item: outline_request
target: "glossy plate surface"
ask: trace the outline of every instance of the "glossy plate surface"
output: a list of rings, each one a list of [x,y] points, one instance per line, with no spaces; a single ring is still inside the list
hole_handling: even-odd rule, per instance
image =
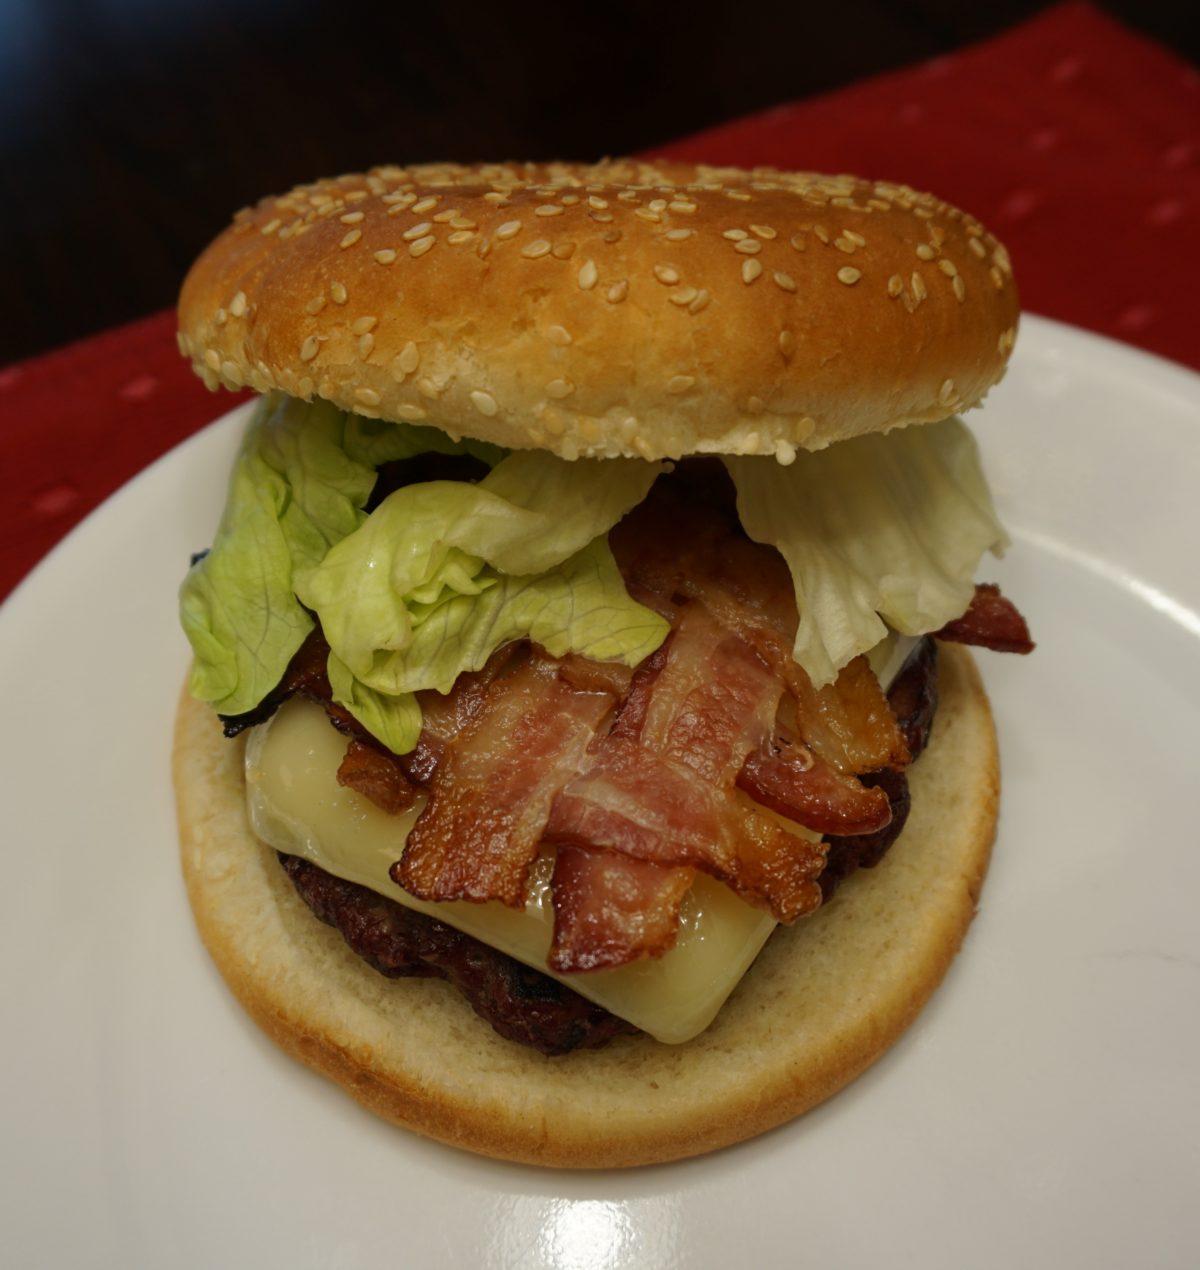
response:
[[[1068,328],[1028,318],[1008,378],[971,422],[982,442],[1000,510],[1016,541],[1003,563],[985,567],[1025,611],[1040,647],[1030,659],[980,655],[1001,731],[1005,788],[1000,834],[979,917],[945,983],[910,1033],[864,1077],[818,1111],[757,1141],[696,1161],[621,1174],[548,1172],[480,1160],[387,1128],[275,1050],[228,997],[193,930],[177,868],[168,753],[174,700],[187,660],[172,601],[189,553],[209,541],[237,440],[238,418],[222,420],[131,482],[58,548],[0,610],[4,878],[0,893],[0,1239],[11,1266],[568,1267],[572,1270],[757,1265],[976,1267],[1190,1265],[1200,1237],[1200,837],[1195,806],[1200,748],[1200,381],[1188,371]]]

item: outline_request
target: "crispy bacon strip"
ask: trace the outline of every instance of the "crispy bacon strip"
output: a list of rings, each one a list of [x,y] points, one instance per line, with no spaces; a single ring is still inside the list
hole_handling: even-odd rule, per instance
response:
[[[691,868],[666,868],[614,852],[564,843],[558,848],[552,882],[555,934],[548,961],[549,969],[562,973],[592,971],[624,964],[631,960],[631,950],[641,950],[641,955],[658,955],[669,950],[677,940],[680,905],[695,876]]]
[[[788,923],[815,906],[820,893],[813,883],[823,861],[823,851],[784,829],[768,816],[729,796],[728,789],[712,785],[698,772],[676,759],[657,755],[632,742],[619,740],[605,746],[592,769],[570,782],[554,801],[546,833],[547,841],[608,850],[666,867],[693,866],[714,875],[748,900]]]
[[[519,645],[506,645],[496,651],[481,670],[460,675],[448,695],[429,689],[417,694],[422,713],[422,730],[414,750],[399,758],[409,779],[420,785],[429,784],[450,743],[480,712],[486,699],[489,686],[519,654]]]
[[[969,607],[965,613],[935,633],[936,637],[944,640],[985,647],[995,651],[1027,654],[1035,648],[1027,624],[1015,605],[1003,595],[996,584],[978,584]]]
[[[669,869],[700,868],[723,880],[747,899],[790,921],[820,902],[815,880],[822,861],[821,849],[803,843],[765,815],[731,796],[733,783],[747,756],[769,736],[783,685],[745,641],[722,628],[700,605],[687,605],[666,651],[638,670],[629,695],[609,735],[592,745],[592,766],[570,781],[553,802],[546,841],[582,850],[605,851]],[[572,924],[580,905],[556,906],[555,956],[562,962],[583,940]],[[661,939],[649,946],[635,930],[631,943],[615,930],[606,943],[606,955],[622,961],[663,952]],[[591,871],[611,891],[618,891],[622,880],[614,859]],[[678,904],[670,915],[660,914],[661,924],[675,928]],[[660,879],[664,895],[676,894],[665,879]]]
[[[559,678],[553,659],[533,655],[522,666],[492,683],[471,722],[449,742],[433,776],[429,801],[411,832],[403,856],[390,872],[394,880],[416,897],[428,900],[496,900],[513,907],[523,907],[529,868],[537,854],[552,798],[578,768],[597,726],[614,705],[609,694],[578,692]]]
[[[418,791],[408,779],[394,755],[352,737],[336,775],[339,786],[351,788],[363,795],[391,815],[412,806]]]
[[[758,803],[817,832],[844,835],[873,833],[885,828],[892,818],[889,801],[884,791],[866,786],[854,776],[844,774],[797,742],[788,745],[778,738],[766,741],[747,760],[737,778],[737,785]]]

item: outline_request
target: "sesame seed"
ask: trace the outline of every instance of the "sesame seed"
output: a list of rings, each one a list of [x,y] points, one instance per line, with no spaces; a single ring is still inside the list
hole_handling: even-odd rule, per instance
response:
[[[701,289],[694,300],[688,305],[688,311],[693,314],[697,314],[707,307],[711,299],[711,293],[706,289]]]
[[[360,387],[355,390],[355,399],[362,404],[369,406],[375,406],[380,404],[381,400],[380,394],[373,389]]]
[[[351,325],[351,332],[356,335],[361,335],[372,331],[378,323],[378,317],[364,315],[354,321]]]
[[[578,195],[572,194],[566,194],[561,197],[561,201],[564,206],[573,206],[578,204],[580,200]]]
[[[216,372],[220,369],[221,359],[219,352],[215,349],[210,348],[206,350],[204,360],[206,365]]]
[[[553,399],[560,400],[570,395],[574,390],[574,384],[565,379],[560,378],[551,381],[547,383],[545,391]]]
[[[410,242],[421,238],[429,234],[432,227],[432,223],[427,221],[416,224],[404,232],[402,236],[404,240]]]
[[[362,231],[356,228],[349,231],[341,240],[339,245],[342,250],[351,247],[361,239]]]
[[[952,280],[952,288],[957,299],[961,303],[965,301],[965,284],[961,275],[955,275]]]
[[[433,235],[428,235],[412,242],[409,248],[409,252],[410,256],[416,258],[422,256],[434,247],[436,240]]]
[[[622,280],[615,283],[609,287],[606,293],[606,299],[611,303],[620,303],[625,299],[628,293],[628,281]]]
[[[606,210],[609,206],[608,201],[600,197],[593,195],[588,198],[587,202],[590,207],[597,210]]]
[[[789,292],[795,292],[797,288],[794,278],[790,275],[781,271],[775,271],[772,276],[776,284],[782,289]]]
[[[985,257],[986,253],[986,249],[981,240],[977,237],[972,237],[968,239],[968,247],[976,257],[981,259]]]
[[[420,361],[420,354],[417,346],[414,341],[409,341],[397,356],[396,363],[405,374],[410,374],[416,370]]]
[[[747,202],[752,201],[752,195],[744,191],[736,189],[726,189],[724,192],[726,196],[737,201]]]
[[[358,353],[360,358],[367,359],[374,348],[375,338],[372,334],[366,333],[359,338],[358,345]]]
[[[316,356],[319,349],[319,341],[316,335],[308,335],[302,343],[299,354],[301,362],[307,362],[313,360]]]
[[[521,256],[531,259],[539,258],[550,253],[551,249],[551,244],[546,240],[542,239],[538,239],[521,249]]]
[[[667,231],[664,236],[667,240],[674,241],[682,241],[692,236],[695,231],[687,228],[675,228]]]
[[[494,398],[487,392],[480,390],[473,390],[470,394],[470,399],[477,410],[486,417],[492,417],[497,414],[498,406]]]
[[[473,231],[464,229],[456,231],[448,236],[447,242],[452,245],[458,245],[471,240],[476,236]]]
[[[785,359],[790,360],[794,353],[795,349],[795,338],[789,330],[785,329],[780,331],[778,338],[778,345],[781,353]]]
[[[666,386],[666,390],[669,394],[676,395],[683,393],[692,387],[696,379],[692,376],[680,374],[672,377],[668,382]]]
[[[560,346],[566,346],[572,343],[572,337],[569,331],[564,327],[560,325],[552,325],[547,329],[546,334],[547,338],[553,343]]]
[[[661,264],[657,264],[653,266],[653,274],[659,281],[665,285],[672,286],[677,284],[680,280],[680,274],[675,268],[669,265]]]
[[[280,218],[274,218],[269,221],[261,228],[260,233],[266,237],[276,232],[281,226],[283,222]]]
[[[736,228],[723,231],[723,237],[735,242],[744,240],[749,237],[748,233],[744,230]]]
[[[993,265],[990,269],[990,276],[994,284],[997,289],[1003,289],[1005,284],[1004,276],[1002,272],[997,266]]]
[[[843,234],[836,239],[834,244],[837,249],[847,254],[853,254],[857,249],[857,244]]]
[[[461,214],[460,208],[452,208],[441,211],[432,217],[434,223],[448,223],[458,218]]]
[[[510,201],[504,192],[497,190],[492,190],[483,195],[484,201],[491,203],[496,206],[505,206],[510,205]]]
[[[469,218],[464,217],[460,215],[456,215],[448,222],[451,228],[457,230],[469,229],[473,230],[478,228],[477,222]],[[435,220],[440,219],[435,216]]]
[[[950,260],[943,258],[938,261],[938,267],[942,273],[951,278],[957,275],[957,268]]]
[[[321,311],[326,305],[326,298],[322,295],[318,295],[308,301],[304,307],[304,311],[310,315],[315,315]]]
[[[837,276],[839,280],[846,285],[853,285],[860,279],[862,275],[860,270],[849,266],[844,266],[837,271]]]
[[[927,261],[933,259],[935,255],[933,247],[926,243],[920,243],[916,248],[916,254],[923,260]]]
[[[852,230],[847,229],[843,231],[842,236],[848,239],[860,247],[866,246],[866,239],[860,234]]]
[[[775,455],[776,459],[780,466],[789,466],[795,461],[796,455],[796,450],[794,445],[784,439],[780,439],[776,441]]]
[[[563,260],[569,259],[574,253],[578,245],[573,242],[561,242],[554,245],[551,253],[556,259]]]
[[[741,272],[744,283],[748,284],[752,283],[762,274],[763,270],[761,263],[755,259],[751,258],[743,261]]]
[[[560,204],[544,204],[534,208],[534,214],[538,216],[547,217],[562,215],[565,209]]]
[[[396,251],[391,249],[382,249],[374,253],[374,258],[379,264],[388,265],[394,262],[397,257]]]
[[[752,224],[750,228],[753,233],[760,238],[768,240],[774,240],[777,236],[777,231],[773,228],[769,226]]]
[[[588,214],[591,219],[599,223],[609,223],[614,219],[612,213],[608,211],[591,211]]]
[[[402,404],[394,408],[394,413],[400,420],[411,422],[418,422],[427,418],[427,412],[422,408],[412,404]]]
[[[813,231],[815,235],[822,244],[828,245],[830,241],[830,237],[828,232],[823,225],[815,225]]]
[[[677,200],[669,202],[668,207],[671,211],[682,214],[693,214],[697,209],[696,204],[687,201]]]
[[[903,292],[903,280],[901,275],[895,274],[888,279],[887,288],[888,295],[892,298],[898,297]]]
[[[412,211],[419,214],[432,210],[440,202],[438,196],[428,196],[413,205]]]
[[[241,317],[246,313],[247,305],[246,297],[244,292],[239,290],[232,299],[229,306],[229,313],[235,317]]]
[[[922,275],[915,271],[911,276],[910,287],[913,295],[918,303],[926,298],[928,293]]]
[[[948,405],[953,398],[955,390],[954,380],[950,379],[946,379],[942,385],[939,394],[939,402],[943,405]]]
[[[242,368],[236,363],[231,360],[224,360],[221,365],[221,373],[224,378],[236,387],[240,387],[244,382],[244,376]]]
[[[687,286],[673,291],[669,294],[669,300],[674,304],[681,307],[686,307],[695,299],[698,293],[697,289],[691,286]]]
[[[734,249],[739,252],[745,254],[758,254],[762,249],[762,243],[756,240],[748,238],[735,242]]]
[[[361,211],[354,211],[343,214],[340,218],[341,223],[349,225],[357,224],[365,219],[365,214]]]
[[[581,289],[588,290],[594,288],[598,280],[598,270],[593,259],[588,259],[581,267],[577,276],[578,284]]]
[[[511,220],[504,223],[497,228],[494,235],[498,239],[505,240],[513,237],[522,229],[523,223],[518,220]]]
[[[661,216],[659,212],[652,210],[648,207],[637,207],[633,213],[640,218],[653,223],[661,223]]]

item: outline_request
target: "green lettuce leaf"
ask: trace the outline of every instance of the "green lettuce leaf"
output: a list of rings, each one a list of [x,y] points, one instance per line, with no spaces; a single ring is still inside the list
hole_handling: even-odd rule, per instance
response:
[[[421,729],[421,714],[413,693],[430,687],[447,693],[462,672],[481,668],[496,649],[516,639],[530,638],[556,657],[572,651],[596,660],[620,660],[632,666],[649,656],[664,640],[669,626],[660,616],[629,598],[604,534],[566,560],[536,575],[509,576],[484,565],[475,591],[447,590],[437,603],[417,607],[412,616],[412,636],[404,652],[378,652],[366,675],[358,677],[335,652],[328,661],[334,697],[392,750],[402,754],[414,748]]]
[[[210,551],[190,570],[180,591],[181,620],[194,652],[190,691],[228,715],[252,709],[276,684],[314,623],[296,598],[296,590],[333,545],[356,531],[366,518],[363,508],[375,484],[377,464],[434,450],[461,454],[465,449],[434,429],[360,419],[319,400],[310,404],[277,392],[262,398],[254,414],[232,474],[225,510]],[[471,452],[493,463],[503,454],[495,447],[473,446]]]
[[[739,517],[749,537],[777,548],[786,559],[793,579],[800,619],[793,655],[818,686],[832,681],[842,666],[883,639],[887,624],[907,635],[936,630],[965,610],[973,595],[975,571],[985,550],[1001,554],[1008,540],[995,514],[973,437],[957,417],[940,422],[842,442],[817,453],[800,453],[788,468],[759,458],[733,457],[724,460],[736,486]]]
[[[413,748],[419,727],[406,697],[424,688],[448,692],[459,674],[481,668],[495,649],[516,638],[531,638],[558,656],[572,650],[596,659],[635,664],[660,644],[668,629],[663,619],[630,599],[607,545],[607,530],[644,498],[661,467],[638,460],[580,460],[572,464],[538,451],[508,455],[478,484],[442,480],[403,487],[387,497],[360,528],[329,551],[319,567],[297,581],[299,598],[318,615],[338,665],[330,662],[335,698],[398,753]]]

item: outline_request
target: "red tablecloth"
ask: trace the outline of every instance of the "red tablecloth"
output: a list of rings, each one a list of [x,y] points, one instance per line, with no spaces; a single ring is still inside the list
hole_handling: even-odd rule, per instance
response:
[[[656,154],[711,162],[863,173],[933,190],[977,214],[1011,249],[1025,306],[1200,367],[1200,325],[1196,320],[1195,282],[1200,276],[1200,73],[1165,50],[1083,5],[1071,2],[978,46],[808,101],[798,101],[655,149]],[[60,537],[131,475],[234,403],[230,395],[208,395],[176,353],[172,313],[163,313],[0,371],[0,596],[4,596]]]

